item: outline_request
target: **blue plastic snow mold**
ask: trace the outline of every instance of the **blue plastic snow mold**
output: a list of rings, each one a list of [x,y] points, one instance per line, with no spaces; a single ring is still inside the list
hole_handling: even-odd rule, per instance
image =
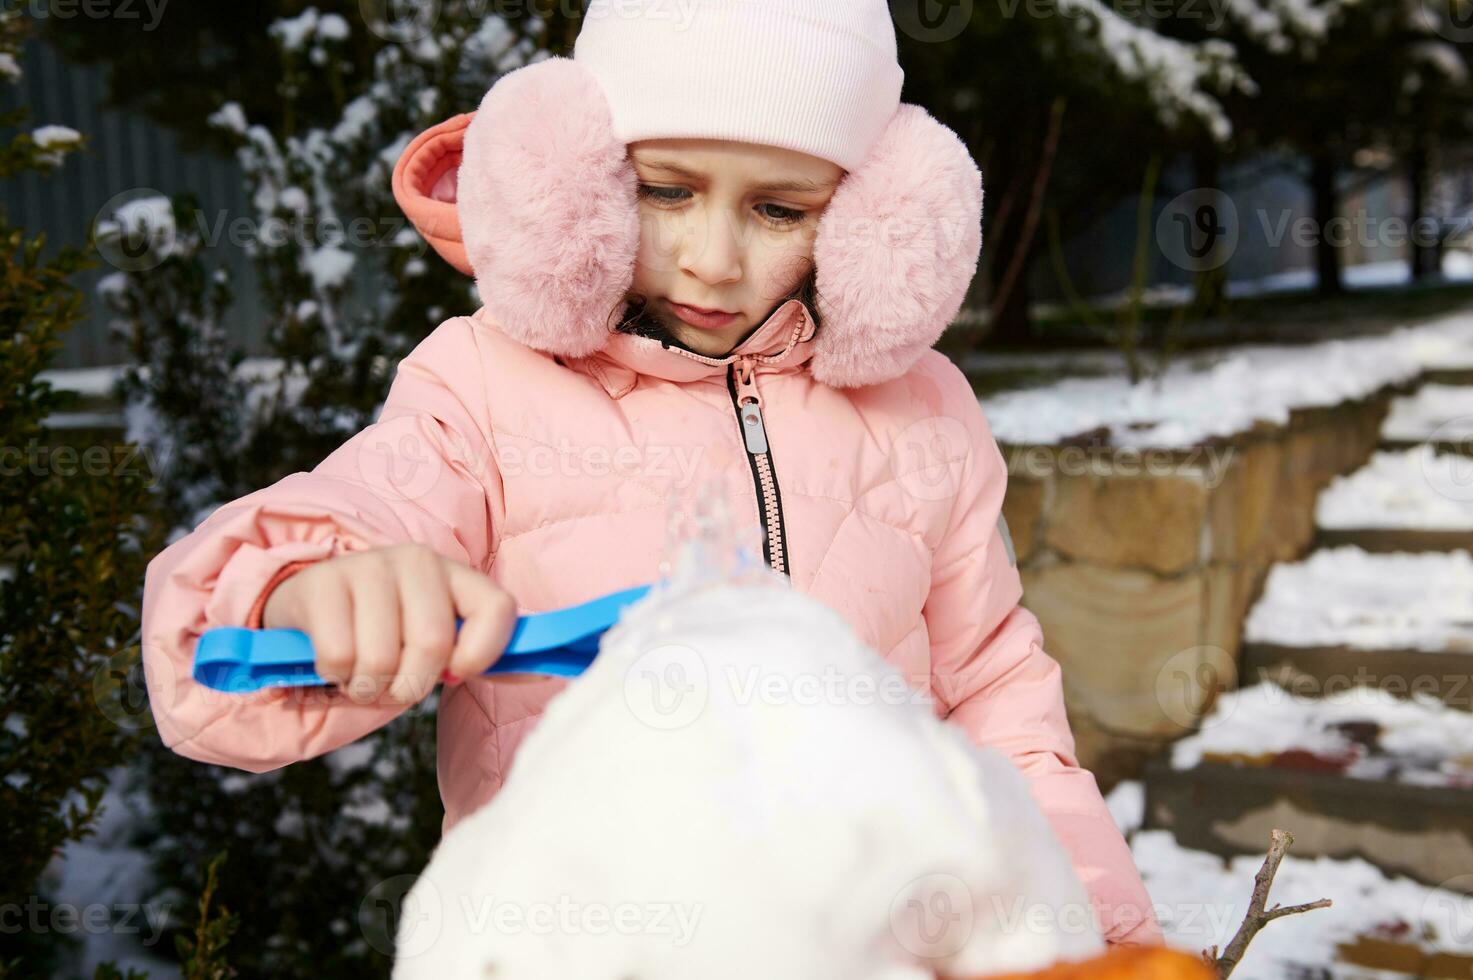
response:
[[[201,635],[194,655],[193,676],[196,681],[215,690],[244,694],[270,687],[291,687],[327,684],[315,671],[315,653],[308,633],[297,629],[254,629],[227,626],[209,629]],[[652,586],[643,585],[602,596],[581,604],[550,611],[519,616],[504,653],[484,674],[525,673],[570,677],[580,675],[594,660],[602,635],[617,622],[621,610],[646,595]]]

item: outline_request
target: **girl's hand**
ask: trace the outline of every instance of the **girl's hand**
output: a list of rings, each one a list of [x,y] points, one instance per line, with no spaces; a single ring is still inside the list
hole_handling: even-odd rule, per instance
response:
[[[293,574],[274,587],[263,610],[262,625],[268,628],[299,628],[308,634],[314,647],[317,674],[343,688],[351,699],[367,703],[386,693],[391,699],[408,704],[424,698],[447,670],[453,681],[481,673],[502,655],[518,617],[514,599],[486,575],[414,543],[328,558]],[[457,635],[455,620],[457,615],[464,621]]]

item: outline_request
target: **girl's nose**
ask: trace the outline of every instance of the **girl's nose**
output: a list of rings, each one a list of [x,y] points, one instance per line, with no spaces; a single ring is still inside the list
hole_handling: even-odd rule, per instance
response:
[[[681,248],[681,269],[710,285],[734,282],[741,278],[744,258],[745,244],[741,228],[724,210],[712,210],[698,209],[691,218]]]

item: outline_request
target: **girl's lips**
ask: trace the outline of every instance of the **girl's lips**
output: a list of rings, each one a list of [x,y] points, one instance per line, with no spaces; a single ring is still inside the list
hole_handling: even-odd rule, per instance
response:
[[[680,319],[690,325],[705,328],[715,329],[727,326],[738,318],[739,314],[720,312],[706,312],[699,309],[667,300],[669,307]]]

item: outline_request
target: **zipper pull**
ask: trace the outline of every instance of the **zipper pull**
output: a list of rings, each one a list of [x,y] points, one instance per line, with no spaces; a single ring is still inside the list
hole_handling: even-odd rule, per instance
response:
[[[755,455],[768,453],[768,445],[760,403],[754,402],[748,402],[741,405],[741,418],[746,447],[749,453]]]
[[[739,389],[738,400],[744,438],[748,452],[754,455],[768,453],[768,445],[761,407],[761,397],[756,387],[755,378],[755,366],[747,361],[741,361],[734,367]]]

